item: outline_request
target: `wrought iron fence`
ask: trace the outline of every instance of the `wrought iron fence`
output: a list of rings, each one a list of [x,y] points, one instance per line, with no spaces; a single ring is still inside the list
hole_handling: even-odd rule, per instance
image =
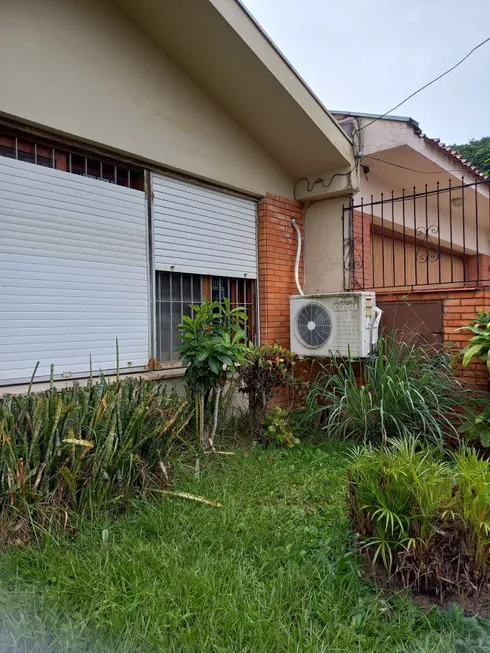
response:
[[[418,192],[414,185],[412,194],[404,191],[397,197],[393,191],[386,197],[383,193],[377,201],[372,195],[369,201],[361,200],[343,207],[344,261],[344,286],[346,290],[393,288],[405,288],[409,290],[417,287],[478,285],[482,281],[490,281],[490,180],[478,180],[467,184],[462,177],[461,183],[441,188],[439,182],[432,191],[426,183],[423,192]]]

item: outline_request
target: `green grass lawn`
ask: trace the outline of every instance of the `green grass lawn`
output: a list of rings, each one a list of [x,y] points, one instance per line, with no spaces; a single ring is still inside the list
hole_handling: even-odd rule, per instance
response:
[[[139,502],[117,521],[84,522],[75,538],[46,538],[38,546],[10,549],[0,555],[0,651],[65,652],[240,652],[361,652],[394,653],[398,651],[440,653],[455,651],[452,624],[434,611],[425,616],[404,597],[381,597],[363,578],[359,561],[354,555],[345,502],[346,468],[346,445],[331,443],[321,448],[304,444],[293,450],[238,449],[235,457],[223,457],[208,464],[198,480],[184,467],[176,471],[175,489],[198,494],[223,503],[222,509],[171,496],[158,504]]]

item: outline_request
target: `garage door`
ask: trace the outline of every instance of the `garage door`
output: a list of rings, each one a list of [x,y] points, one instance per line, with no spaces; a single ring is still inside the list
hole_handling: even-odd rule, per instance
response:
[[[53,363],[56,376],[73,377],[87,375],[92,360],[92,370],[113,370],[116,366],[116,337],[119,345],[120,370],[133,369],[146,365],[149,355],[146,226],[146,205],[144,192],[0,156],[0,384],[26,381],[39,360],[37,379],[48,377]]]
[[[154,197],[154,245],[156,270],[254,279],[257,275],[256,215],[256,201],[175,178],[153,174],[152,188]]]

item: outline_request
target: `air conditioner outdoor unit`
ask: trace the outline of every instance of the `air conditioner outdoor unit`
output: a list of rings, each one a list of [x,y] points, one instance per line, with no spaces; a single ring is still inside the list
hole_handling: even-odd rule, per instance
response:
[[[375,292],[349,292],[347,293],[304,295],[295,295],[290,298],[290,316],[291,350],[301,356],[319,357],[338,356],[357,358],[362,358],[371,354],[377,343],[379,323],[382,311],[375,306]]]

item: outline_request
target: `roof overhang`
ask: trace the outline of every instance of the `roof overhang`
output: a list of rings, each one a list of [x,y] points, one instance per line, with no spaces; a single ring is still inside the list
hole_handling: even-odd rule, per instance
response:
[[[486,198],[490,196],[488,183],[483,179],[477,178],[462,166],[452,163],[440,152],[434,151],[430,146],[426,146],[426,151],[422,148],[416,148],[408,144],[402,144],[382,151],[366,155],[361,162],[363,166],[367,166],[369,170],[367,174],[369,178],[374,175],[383,182],[384,193],[389,193],[393,188],[398,195],[403,188],[409,194],[415,186],[418,192],[423,192],[426,184],[430,190],[434,190],[438,183],[441,188],[447,188],[450,183],[455,187],[461,184],[475,184],[478,193]]]
[[[336,111],[331,111],[338,121],[342,121],[351,119],[355,121],[360,134],[360,148],[363,154],[367,156],[398,148],[402,149],[408,147],[425,159],[421,174],[434,174],[434,165],[443,173],[450,173],[460,180],[466,176],[482,181],[488,178],[485,174],[474,166],[450,146],[445,145],[437,138],[431,138],[422,132],[418,122],[410,117]]]
[[[399,122],[405,122],[411,125],[415,129],[419,129],[419,123],[412,118],[407,116],[386,115],[365,113],[357,113],[346,111],[335,110],[330,113],[337,119],[343,119],[348,117],[360,119],[366,119],[365,123],[381,120]]]
[[[320,102],[238,0],[115,0],[131,17],[140,28],[157,44],[239,124],[294,178],[319,174],[326,170],[342,169],[354,164],[352,141]]]

